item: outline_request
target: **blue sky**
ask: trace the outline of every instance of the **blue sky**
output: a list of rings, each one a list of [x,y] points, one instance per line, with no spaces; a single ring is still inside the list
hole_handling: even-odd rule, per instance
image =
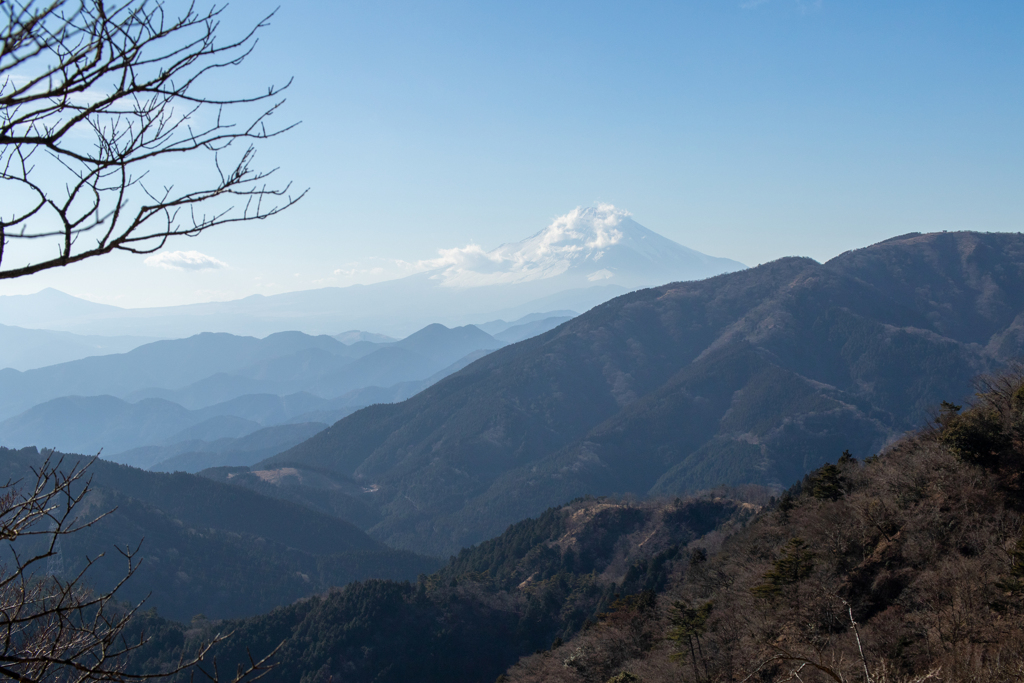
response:
[[[822,259],[908,231],[957,230],[1021,231],[1024,211],[1024,3],[1013,1],[778,0],[655,2],[320,2],[293,0],[281,7],[254,55],[229,78],[210,84],[215,91],[238,92],[295,77],[281,120],[302,120],[301,127],[261,150],[262,159],[311,193],[290,212],[257,226],[225,228],[168,247],[202,253],[228,266],[206,270],[167,270],[125,255],[0,285],[0,294],[26,293],[50,286],[100,301],[133,306],[193,302],[356,282],[394,275],[443,248],[475,243],[487,248],[526,237],[576,206],[606,201],[631,212],[636,221],[687,246],[752,265],[795,253]],[[227,34],[273,9],[274,3],[248,0],[230,6],[223,25]]]

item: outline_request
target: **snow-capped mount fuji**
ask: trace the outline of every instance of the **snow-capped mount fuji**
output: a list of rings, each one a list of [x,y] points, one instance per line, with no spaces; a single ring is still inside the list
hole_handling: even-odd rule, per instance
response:
[[[440,258],[435,260],[437,267],[431,271],[431,279],[445,287],[471,287],[520,284],[533,281],[557,279],[560,287],[587,287],[596,284],[614,284],[630,289],[661,284],[675,280],[695,280],[746,268],[742,263],[728,259],[709,256],[683,246],[650,230],[633,220],[627,212],[606,203],[592,207],[578,208],[554,220],[548,227],[520,242],[505,244],[489,252],[473,245],[460,249],[442,250]]]
[[[50,290],[27,296],[0,296],[0,324],[99,335],[129,335],[174,338],[205,332],[221,332],[262,337],[276,332],[292,330],[313,334],[337,334],[344,330],[367,330],[400,338],[431,323],[458,326],[500,319],[513,320],[532,313],[569,310],[581,312],[631,290],[685,280],[695,280],[746,268],[743,264],[728,259],[712,257],[687,248],[640,225],[627,212],[605,204],[572,210],[529,238],[487,251],[477,245],[440,250],[438,258],[422,261],[416,274],[370,285],[332,287],[267,296],[255,295],[233,301],[159,308],[129,309],[94,304]],[[59,308],[46,304],[59,299]]]

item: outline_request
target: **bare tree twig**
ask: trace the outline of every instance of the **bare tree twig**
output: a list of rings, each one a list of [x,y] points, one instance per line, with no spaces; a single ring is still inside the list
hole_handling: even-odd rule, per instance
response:
[[[146,0],[14,0],[0,3],[0,14],[7,22],[0,30],[0,189],[6,200],[0,215],[0,279],[16,278],[118,251],[145,254],[161,249],[171,237],[197,235],[215,226],[270,218],[297,202],[306,192],[292,193],[289,182],[276,187],[266,185],[277,169],[261,170],[254,165],[257,143],[280,135],[297,125],[270,126],[270,120],[284,103],[281,94],[292,82],[250,96],[216,97],[202,91],[210,76],[242,63],[256,46],[258,32],[269,24],[272,13],[239,38],[222,42],[218,34],[224,5],[201,11],[191,3],[180,17],[168,17],[163,3]],[[205,169],[214,173],[206,180],[191,173],[183,190],[157,180],[170,158],[182,154],[205,161]],[[33,250],[13,251],[13,246],[47,238],[57,240],[58,254],[48,258]]]
[[[852,629],[855,635],[859,653],[863,666],[865,678],[865,683],[871,683],[872,679],[870,673],[859,632],[858,626],[853,616],[852,607],[846,600],[841,600],[847,608]]]
[[[60,680],[75,683],[90,681],[138,681],[162,679],[197,670],[213,683],[257,680],[272,668],[271,661],[277,650],[238,669],[234,677],[223,679],[201,667],[212,648],[232,634],[218,635],[203,645],[195,655],[183,658],[167,672],[133,673],[127,670],[131,654],[149,642],[144,633],[136,640],[128,641],[126,630],[142,605],[125,606],[116,600],[116,592],[138,571],[137,549],[117,549],[126,561],[125,572],[113,588],[99,593],[86,584],[87,573],[103,555],[85,559],[84,567],[69,578],[48,574],[45,562],[56,555],[59,539],[100,522],[113,511],[106,511],[80,519],[77,514],[93,488],[87,472],[94,459],[66,461],[51,452],[33,472],[34,481],[9,481],[0,488],[0,545],[9,552],[10,561],[0,567],[0,674],[11,680],[38,683]]]

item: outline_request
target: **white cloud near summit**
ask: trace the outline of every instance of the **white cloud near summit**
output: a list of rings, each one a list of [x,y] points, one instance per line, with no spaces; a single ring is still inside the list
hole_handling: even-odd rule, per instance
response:
[[[553,277],[565,272],[574,261],[589,257],[595,260],[600,258],[602,250],[619,242],[624,235],[615,227],[630,214],[609,204],[599,204],[588,208],[579,207],[553,220],[548,227],[524,241],[501,246],[488,252],[474,243],[465,247],[439,250],[439,258],[417,262],[417,269],[423,271],[440,271],[433,277],[444,286],[465,287],[522,282]]]
[[[543,292],[548,284],[550,290],[612,285],[629,288],[654,285],[672,281],[697,279],[745,268],[743,264],[726,259],[718,259],[692,250],[649,230],[632,219],[631,214],[610,204],[598,204],[590,207],[579,207],[550,221],[547,227],[524,240],[504,244],[490,251],[477,244],[438,250],[436,258],[413,261],[378,259],[342,264],[329,277],[317,282],[318,286],[360,284],[364,285],[416,275],[418,286],[430,285],[454,289],[465,289],[485,286],[530,283],[532,291]]]
[[[544,229],[523,241],[505,244],[489,251],[477,244],[439,249],[437,258],[412,261],[373,259],[343,265],[333,271],[333,280],[364,284],[399,278],[418,273],[428,272],[433,280],[446,287],[473,287],[496,284],[509,284],[550,278],[563,274],[572,266],[586,261],[598,263],[606,250],[623,240],[624,234],[617,226],[631,214],[610,204],[598,204],[590,207],[579,207],[555,219]],[[614,275],[610,270],[602,269],[591,276],[590,281],[608,279]]]
[[[196,271],[228,268],[227,264],[211,256],[195,251],[175,251],[173,252],[163,252],[147,257],[143,262],[148,266],[181,271]]]

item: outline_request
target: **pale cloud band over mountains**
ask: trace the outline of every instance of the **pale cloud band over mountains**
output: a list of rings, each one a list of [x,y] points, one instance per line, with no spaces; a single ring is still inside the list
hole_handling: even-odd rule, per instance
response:
[[[529,238],[520,242],[503,245],[487,253],[474,244],[462,249],[441,250],[441,257],[424,263],[430,266],[424,270],[440,270],[432,277],[444,286],[466,287],[523,282],[553,277],[565,273],[574,262],[589,260],[596,262],[603,256],[603,250],[619,242],[624,234],[615,227],[631,214],[608,204],[600,204],[590,208],[578,207],[566,214],[555,219],[548,227]]]

